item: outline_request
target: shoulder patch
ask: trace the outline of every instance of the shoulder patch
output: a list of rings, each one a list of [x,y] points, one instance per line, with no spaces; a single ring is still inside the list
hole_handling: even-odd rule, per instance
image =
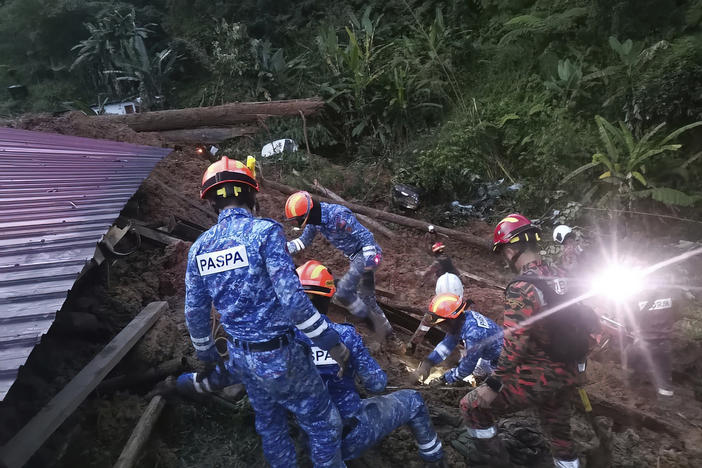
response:
[[[489,329],[490,327],[489,323],[486,318],[481,314],[474,311],[471,311],[471,313],[476,322],[477,326],[483,328]]]
[[[205,253],[196,256],[196,262],[200,275],[203,276],[246,267],[249,266],[249,262],[245,246],[239,245],[228,249]]]

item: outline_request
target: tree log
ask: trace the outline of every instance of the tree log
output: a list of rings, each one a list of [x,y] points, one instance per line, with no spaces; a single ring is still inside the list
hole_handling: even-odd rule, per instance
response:
[[[345,206],[354,212],[364,214],[379,219],[417,229],[426,232],[430,232],[429,227],[433,226],[433,230],[438,233],[446,235],[451,238],[462,241],[485,250],[491,246],[488,240],[468,233],[442,227],[422,221],[356,204],[332,200],[324,197],[320,197],[320,201],[339,204]],[[298,191],[298,189],[266,179],[261,179],[261,183],[273,189],[289,195]]]
[[[313,115],[320,111],[324,105],[324,101],[318,97],[308,99],[254,102],[239,102],[210,107],[179,109],[120,115],[102,115],[91,118],[112,122],[124,124],[137,131],[142,132],[182,129],[191,129],[201,127],[231,126],[243,123],[256,123],[273,116],[297,116],[301,111],[305,116]]]
[[[136,465],[139,455],[149,438],[154,426],[160,415],[166,402],[161,395],[156,395],[151,400],[138,422],[113,468],[130,468]]]
[[[210,128],[212,127],[172,130],[165,130],[158,132],[146,132],[146,134],[156,136],[161,138],[168,144],[216,144],[228,139],[236,138],[257,133],[261,129],[256,126],[239,126],[241,127],[221,128]]]
[[[395,233],[378,222],[360,213],[357,218],[362,221],[367,227],[391,239],[396,237]],[[337,202],[342,202],[346,203],[346,200],[334,192],[324,187],[315,180],[314,185],[306,181],[304,182],[319,193]]]

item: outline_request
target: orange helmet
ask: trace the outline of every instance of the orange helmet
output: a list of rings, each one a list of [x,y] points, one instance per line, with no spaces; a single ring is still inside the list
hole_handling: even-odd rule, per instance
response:
[[[246,165],[236,160],[223,156],[220,160],[210,165],[205,172],[202,179],[202,185],[200,195],[203,199],[207,196],[208,192],[215,193],[220,196],[227,197],[226,189],[221,194],[219,189],[214,192],[209,192],[214,188],[229,183],[236,185],[246,185],[252,187],[255,191],[259,191],[259,185],[255,178],[253,170]],[[238,196],[238,191],[234,189],[234,196]]]
[[[306,293],[311,294],[319,295],[327,297],[332,297],[336,290],[333,276],[327,268],[319,262],[315,260],[310,260],[305,263],[296,269],[299,278]]]
[[[301,221],[300,226],[301,228],[305,226],[309,217],[310,211],[314,204],[311,195],[305,191],[298,191],[290,196],[287,200],[285,206],[285,215],[287,220],[291,220],[296,219]]]
[[[465,310],[467,306],[467,302],[462,300],[459,296],[449,293],[442,293],[433,297],[429,305],[429,311],[434,314],[442,318],[453,319],[458,318]]]
[[[445,245],[441,242],[437,242],[432,245],[432,252],[434,253],[443,252],[445,248]]]

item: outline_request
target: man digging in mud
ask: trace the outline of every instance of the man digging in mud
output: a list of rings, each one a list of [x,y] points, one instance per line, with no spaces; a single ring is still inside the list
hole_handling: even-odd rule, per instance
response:
[[[402,425],[408,424],[417,442],[419,454],[427,467],[445,467],[442,445],[432,425],[427,408],[419,392],[412,390],[401,390],[385,395],[361,399],[355,385],[355,377],[359,378],[364,388],[371,393],[379,393],[386,389],[387,377],[376,361],[371,357],[360,336],[351,324],[336,324],[327,318],[326,314],[330,301],[336,290],[331,272],[319,262],[311,260],[296,269],[303,288],[331,328],[338,332],[342,341],[350,351],[351,355],[346,371],[341,376],[339,365],[324,351],[315,346],[311,348],[314,361],[343,420],[342,453],[344,460],[357,458]],[[301,338],[309,344],[309,339]]]
[[[471,375],[480,378],[485,378],[492,373],[492,367],[496,365],[502,349],[503,335],[502,329],[491,320],[472,310],[465,310],[473,303],[451,293],[442,293],[433,297],[429,306],[429,312],[434,318],[434,324],[447,320],[449,329],[445,337],[421,363],[417,370],[410,376],[410,385],[418,381],[424,381],[428,376],[432,367],[445,360],[461,340],[466,348],[466,354],[461,359],[458,366],[446,372],[432,384],[445,385],[450,385],[462,382],[468,382]]]
[[[308,192],[301,191],[295,193],[288,198],[285,205],[285,216],[287,220],[295,221],[303,232],[301,236],[288,242],[287,248],[291,255],[300,252],[312,243],[317,233],[321,232],[334,247],[340,250],[349,258],[350,264],[349,270],[338,282],[338,290],[335,299],[353,315],[370,322],[376,334],[382,340],[391,335],[394,330],[377,303],[375,295],[375,272],[382,259],[382,250],[375,240],[373,234],[360,223],[349,209],[341,205],[324,203],[313,199]]]
[[[573,305],[563,309],[564,314],[556,313],[521,328],[519,324],[558,305],[558,294],[565,295],[567,286],[560,271],[543,263],[538,252],[539,229],[521,214],[512,214],[500,221],[494,231],[493,250],[501,255],[512,270],[519,275],[506,289],[504,325],[506,329],[504,349],[494,374],[478,387],[464,396],[459,403],[467,429],[467,436],[458,441],[465,443],[467,459],[474,465],[509,466],[509,458],[498,437],[494,417],[527,408],[537,408],[544,431],[549,435],[555,466],[559,468],[578,468],[579,462],[571,435],[570,420],[572,415],[571,396],[575,394],[577,378],[577,362],[582,362],[590,347],[588,327],[592,326],[591,319]]]
[[[288,432],[288,411],[292,412],[310,440],[310,456],[315,467],[335,467],[344,466],[341,456],[341,419],[305,348],[295,337],[295,328],[303,333],[318,347],[329,352],[330,358],[341,365],[342,373],[350,354],[337,333],[315,309],[301,288],[292,260],[286,250],[283,228],[273,220],[254,218],[251,214],[259,187],[255,177],[253,164],[249,167],[237,161],[224,157],[207,169],[202,180],[201,198],[211,201],[219,215],[217,224],[201,235],[190,248],[186,273],[185,320],[198,358],[206,362],[217,362],[220,358],[212,335],[211,308],[212,303],[221,315],[221,325],[228,335],[229,366],[243,381],[256,416],[255,424],[262,441],[264,454],[271,467],[296,466],[296,451]]]

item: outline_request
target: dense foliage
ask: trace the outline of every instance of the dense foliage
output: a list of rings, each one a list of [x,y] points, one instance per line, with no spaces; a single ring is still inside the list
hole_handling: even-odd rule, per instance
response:
[[[521,207],[541,209],[557,190],[569,190],[572,199],[628,207],[645,200],[671,205],[691,205],[699,199],[699,127],[679,135],[674,130],[702,119],[702,1],[698,0],[373,0],[276,2],[272,0],[156,0],[150,1],[0,0],[0,85],[26,85],[29,97],[3,96],[0,116],[29,111],[49,111],[139,96],[149,108],[209,105],[236,100],[264,100],[320,95],[328,101],[325,118],[308,123],[307,136],[315,152],[388,167],[395,180],[420,185],[434,201],[470,200],[476,190],[472,181],[502,179],[523,184]],[[265,138],[302,135],[299,123],[274,122]],[[649,150],[661,150],[646,158],[645,168],[637,158]],[[675,133],[675,141],[664,142],[663,134]]]

